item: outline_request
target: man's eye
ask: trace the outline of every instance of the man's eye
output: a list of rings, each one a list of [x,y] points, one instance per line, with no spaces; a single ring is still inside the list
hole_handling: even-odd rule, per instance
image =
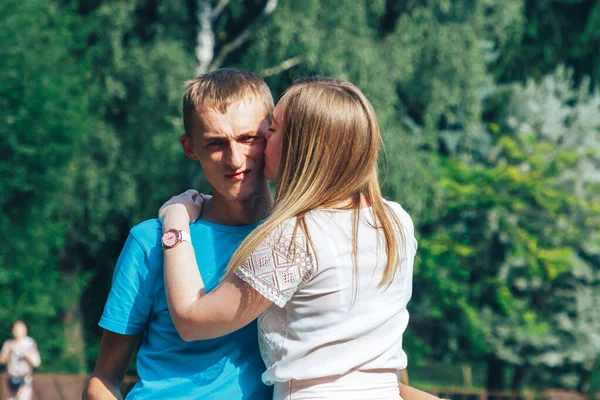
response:
[[[242,142],[252,142],[257,140],[261,138],[263,136],[256,135],[254,136],[247,136],[241,139]]]
[[[207,146],[212,147],[217,147],[223,144],[221,143],[223,142],[217,141],[212,141],[207,143]]]

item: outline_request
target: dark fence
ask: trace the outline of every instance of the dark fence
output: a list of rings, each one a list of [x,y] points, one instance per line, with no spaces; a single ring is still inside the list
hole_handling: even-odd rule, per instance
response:
[[[428,389],[427,391],[441,398],[453,400],[600,400],[600,393],[591,396],[576,392],[550,389],[540,392],[527,391],[517,392],[505,391],[491,392],[473,389],[450,388],[442,389]],[[35,374],[33,385],[34,392],[33,400],[72,400],[81,399],[81,394],[88,376],[76,375],[44,374]],[[2,382],[0,389],[0,400],[8,399],[7,378],[3,372],[0,376]],[[127,377],[121,392],[126,393],[132,388],[136,381],[136,377]]]

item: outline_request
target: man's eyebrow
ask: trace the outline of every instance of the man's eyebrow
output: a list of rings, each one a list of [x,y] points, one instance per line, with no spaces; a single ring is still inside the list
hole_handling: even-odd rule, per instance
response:
[[[260,128],[256,129],[249,129],[245,131],[238,135],[238,137],[252,135],[260,134],[262,133]]]
[[[202,137],[202,139],[208,141],[208,140],[223,139],[227,139],[227,137],[225,136],[214,134],[215,135],[207,134],[205,133]]]

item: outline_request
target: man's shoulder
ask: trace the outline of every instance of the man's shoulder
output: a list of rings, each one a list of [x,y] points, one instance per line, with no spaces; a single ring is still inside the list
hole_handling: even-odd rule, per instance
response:
[[[162,224],[159,219],[155,218],[140,223],[132,228],[131,227],[130,233],[133,238],[139,243],[142,248],[147,249],[160,245],[160,241],[162,234]]]

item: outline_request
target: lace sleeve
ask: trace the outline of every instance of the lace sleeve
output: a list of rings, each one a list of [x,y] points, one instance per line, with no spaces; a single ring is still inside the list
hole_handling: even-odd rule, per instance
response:
[[[312,277],[316,268],[313,255],[306,235],[299,229],[294,232],[295,224],[288,222],[283,224],[275,230],[258,246],[247,260],[233,272],[262,295],[280,307],[284,307],[287,302],[302,284],[308,282]]]

